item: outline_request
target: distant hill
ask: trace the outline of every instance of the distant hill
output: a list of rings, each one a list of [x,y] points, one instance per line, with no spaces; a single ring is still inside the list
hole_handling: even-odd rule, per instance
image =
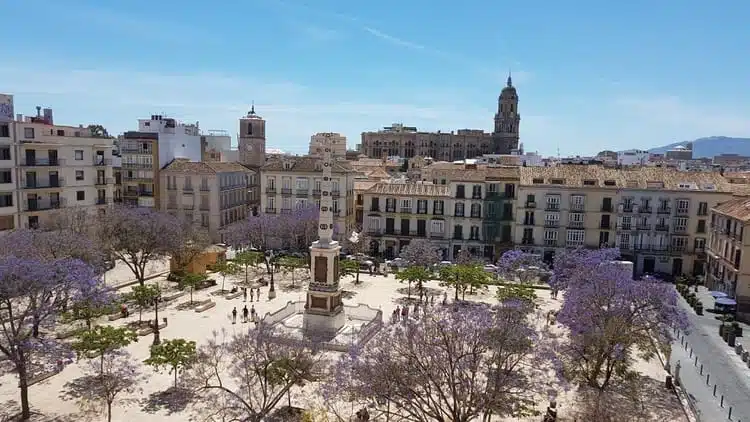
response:
[[[722,154],[736,154],[744,156],[750,156],[750,138],[736,138],[720,136],[714,136],[712,137],[700,138],[693,141],[693,156],[696,158],[711,157]],[[688,141],[670,144],[660,147],[649,149],[649,152],[662,154],[675,147],[685,145]]]

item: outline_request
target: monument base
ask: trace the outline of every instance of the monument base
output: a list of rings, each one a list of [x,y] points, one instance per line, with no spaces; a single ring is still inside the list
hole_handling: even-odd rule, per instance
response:
[[[335,337],[344,326],[346,322],[346,315],[341,307],[339,311],[333,314],[323,313],[317,313],[306,311],[303,315],[303,329],[307,337],[318,337],[331,338]]]

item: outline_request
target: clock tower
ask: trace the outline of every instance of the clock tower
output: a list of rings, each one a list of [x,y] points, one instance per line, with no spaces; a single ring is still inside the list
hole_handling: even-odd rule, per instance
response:
[[[241,118],[239,127],[240,131],[238,135],[238,146],[240,163],[252,168],[259,168],[265,164],[266,139],[265,136],[265,120],[254,112],[254,104],[246,116]]]
[[[519,100],[515,86],[513,86],[510,74],[507,79],[506,87],[504,87],[498,99],[498,109],[494,119],[494,129],[492,135],[492,153],[497,154],[510,154],[512,150],[517,149],[519,144],[519,137],[520,115],[518,112],[518,104]]]

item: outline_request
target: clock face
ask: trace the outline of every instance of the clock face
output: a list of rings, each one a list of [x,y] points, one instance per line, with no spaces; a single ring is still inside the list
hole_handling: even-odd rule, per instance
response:
[[[251,144],[247,144],[246,146],[246,150],[252,152],[254,150],[254,146]]]

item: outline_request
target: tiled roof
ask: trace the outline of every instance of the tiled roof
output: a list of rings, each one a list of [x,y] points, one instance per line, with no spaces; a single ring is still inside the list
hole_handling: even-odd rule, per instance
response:
[[[744,198],[738,198],[727,201],[713,208],[714,211],[745,222],[750,221],[750,198],[742,197]]]
[[[621,169],[609,168],[597,165],[560,165],[552,167],[520,167],[521,185],[530,186],[548,185],[555,186],[622,189],[656,189],[731,192],[731,186],[719,172],[703,172],[681,171],[672,168],[652,167],[625,168]],[[681,185],[691,185],[690,189]]]
[[[457,164],[445,162],[437,162],[421,169],[424,178],[440,179],[444,178],[450,181],[474,181],[497,180],[519,180],[519,167],[515,166],[501,166],[481,164],[475,165]]]
[[[364,191],[368,190],[379,183],[378,181],[370,180],[355,180],[354,183],[354,190],[357,191]]]
[[[437,196],[450,197],[450,187],[446,185],[439,185],[420,183],[386,183],[380,182],[375,185],[366,191],[367,194],[401,196],[419,196],[432,197]]]
[[[316,157],[305,156],[303,157],[278,157],[270,158],[262,168],[263,171],[279,171],[302,172],[322,172],[322,169],[316,169],[316,163],[322,160]],[[342,160],[335,160],[332,171],[335,173],[343,173],[354,172],[350,162]],[[284,163],[289,161],[291,164],[291,168],[285,170]]]
[[[184,159],[175,159],[163,168],[163,171],[171,172],[197,174],[212,174],[236,172],[251,172],[253,171],[236,162],[194,162]]]

